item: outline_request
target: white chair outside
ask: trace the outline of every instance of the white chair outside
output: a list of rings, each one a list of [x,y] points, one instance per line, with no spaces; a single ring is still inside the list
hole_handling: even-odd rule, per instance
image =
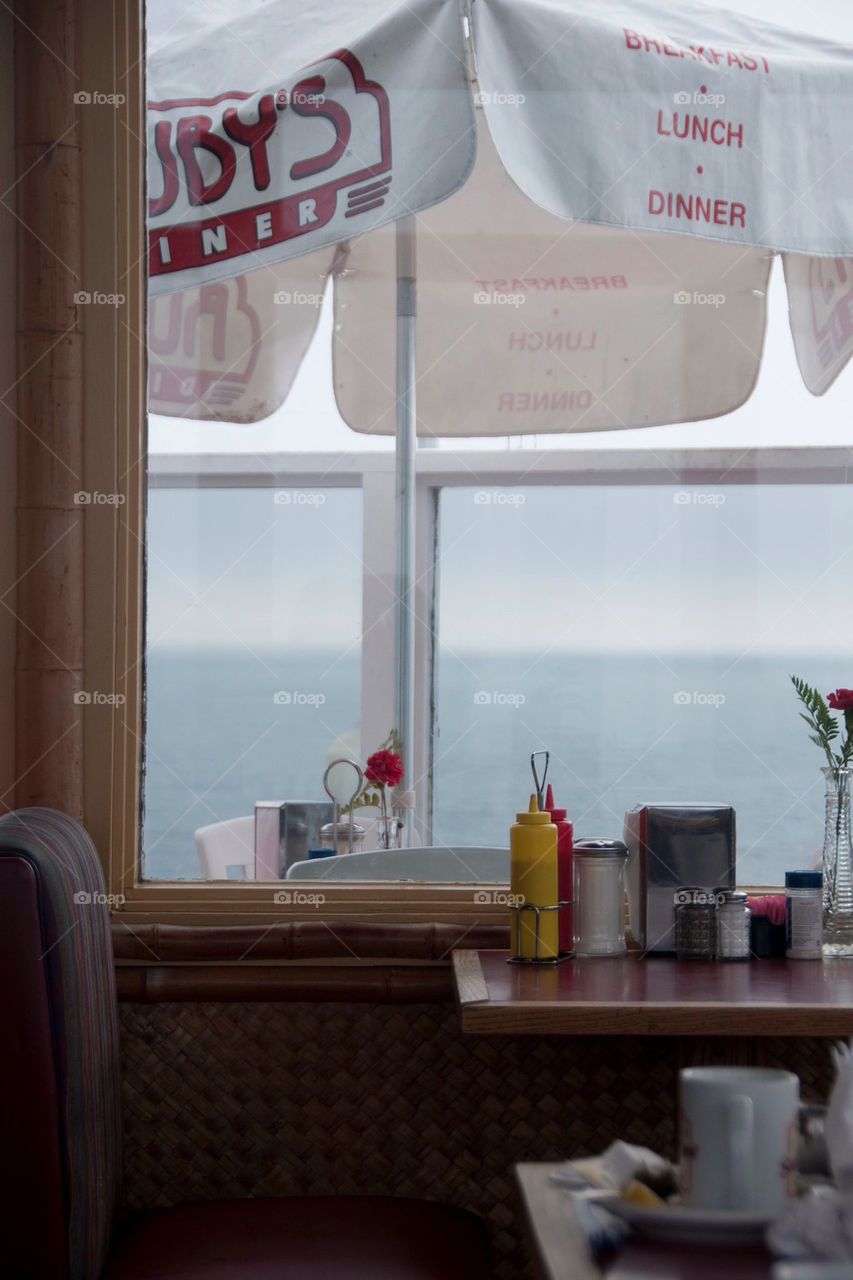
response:
[[[200,827],[193,833],[203,879],[214,880],[238,879],[252,881],[255,877],[255,819],[253,814],[234,818]]]

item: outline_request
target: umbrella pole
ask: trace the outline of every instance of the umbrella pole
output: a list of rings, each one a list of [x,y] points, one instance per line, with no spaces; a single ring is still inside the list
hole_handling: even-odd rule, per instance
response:
[[[406,774],[406,787],[414,787],[414,746],[415,566],[415,480],[417,447],[415,397],[416,279],[416,237],[414,217],[409,215],[396,221],[397,295],[396,330],[396,471],[395,495],[396,537],[395,711],[395,717]],[[407,808],[404,812],[404,845],[410,846],[413,834],[413,812]]]

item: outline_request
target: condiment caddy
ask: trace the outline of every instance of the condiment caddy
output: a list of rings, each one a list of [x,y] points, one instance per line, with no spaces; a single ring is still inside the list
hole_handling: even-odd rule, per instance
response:
[[[556,964],[572,956],[572,888],[573,830],[564,810],[556,808],[551,785],[545,789],[550,756],[548,751],[532,753],[530,760],[535,790],[530,796],[528,810],[519,812],[510,833],[511,962]],[[538,756],[544,756],[544,768],[540,779],[536,761]]]
[[[735,886],[735,810],[723,805],[641,805],[625,814],[625,840],[602,838],[575,839],[566,809],[556,807],[551,784],[546,785],[550,754],[535,751],[530,758],[535,790],[510,830],[511,963],[557,964],[572,957],[607,957],[626,952],[625,923],[626,875],[632,937],[644,952],[674,952],[679,960],[743,961],[754,955],[751,944],[756,935],[748,894]],[[821,873],[799,870],[786,874],[787,955],[788,959],[821,959]],[[767,898],[751,900],[760,921],[773,902]],[[701,874],[705,884],[680,883],[684,873]],[[541,778],[536,757],[545,757]]]

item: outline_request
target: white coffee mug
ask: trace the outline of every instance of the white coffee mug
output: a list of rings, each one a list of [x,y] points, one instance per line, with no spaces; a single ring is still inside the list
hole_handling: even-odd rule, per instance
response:
[[[741,1067],[686,1068],[679,1073],[680,1124],[679,1135],[680,1189],[684,1204],[700,1209],[777,1213],[795,1192],[793,1177],[796,1167],[799,1082],[797,1075],[781,1070]]]

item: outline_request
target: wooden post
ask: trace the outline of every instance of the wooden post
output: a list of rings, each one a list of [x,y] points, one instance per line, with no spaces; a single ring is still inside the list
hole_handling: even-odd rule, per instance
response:
[[[82,705],[83,637],[83,514],[86,508],[77,496],[85,490],[82,464],[83,416],[83,338],[76,294],[82,289],[81,156],[75,95],[86,89],[78,77],[78,0],[18,0],[15,30],[16,212],[18,223],[17,343],[18,485],[16,719],[16,807],[43,803],[82,818]]]

